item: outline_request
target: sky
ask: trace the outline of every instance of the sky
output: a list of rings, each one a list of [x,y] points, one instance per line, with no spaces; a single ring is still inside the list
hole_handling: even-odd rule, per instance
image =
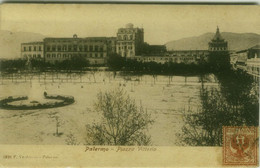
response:
[[[78,37],[101,36],[116,36],[117,29],[124,26],[128,23],[133,23],[135,27],[140,27],[144,28],[145,37],[145,41],[151,44],[164,44],[169,41],[194,36],[198,36],[204,33],[216,31],[216,27],[219,26],[221,32],[250,33],[255,33],[260,34],[260,6],[245,6],[239,5],[235,6],[211,5],[196,5],[192,6],[188,5],[140,5],[92,4],[2,4],[0,7],[0,29],[16,32],[30,32],[39,33],[49,37],[72,37],[73,34],[77,34]]]

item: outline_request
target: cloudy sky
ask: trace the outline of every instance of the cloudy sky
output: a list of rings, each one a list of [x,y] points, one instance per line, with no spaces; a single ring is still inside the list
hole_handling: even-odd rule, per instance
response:
[[[260,34],[260,10],[259,6],[211,6],[205,5],[201,6],[177,5],[115,5],[73,4],[24,4],[20,5],[10,4],[2,4],[0,10],[1,17],[0,28],[3,30],[40,33],[46,36],[63,37],[70,37],[74,34],[78,34],[79,37],[96,36],[116,36],[117,29],[124,26],[128,23],[132,23],[137,27],[143,27],[145,32],[145,41],[151,44],[163,44],[169,41],[192,36],[197,36],[207,32],[215,32],[217,24],[222,32],[232,32],[243,33],[248,32]]]

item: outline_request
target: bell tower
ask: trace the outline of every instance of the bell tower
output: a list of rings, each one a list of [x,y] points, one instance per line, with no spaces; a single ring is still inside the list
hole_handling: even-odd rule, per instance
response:
[[[208,43],[208,50],[211,51],[227,51],[228,49],[228,45],[227,41],[224,40],[221,35],[219,29],[219,28],[218,26],[215,34],[215,35],[212,40]]]

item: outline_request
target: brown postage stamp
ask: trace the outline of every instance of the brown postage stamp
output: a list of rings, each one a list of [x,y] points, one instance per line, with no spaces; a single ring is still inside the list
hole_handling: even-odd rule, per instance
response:
[[[258,164],[258,144],[257,127],[223,127],[223,165],[234,165],[238,166],[240,165],[253,166],[257,166]]]

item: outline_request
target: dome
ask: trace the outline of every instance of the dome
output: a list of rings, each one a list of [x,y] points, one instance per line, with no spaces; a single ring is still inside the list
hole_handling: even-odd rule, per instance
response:
[[[133,28],[135,26],[131,23],[127,23],[129,24],[126,24],[126,28]]]

